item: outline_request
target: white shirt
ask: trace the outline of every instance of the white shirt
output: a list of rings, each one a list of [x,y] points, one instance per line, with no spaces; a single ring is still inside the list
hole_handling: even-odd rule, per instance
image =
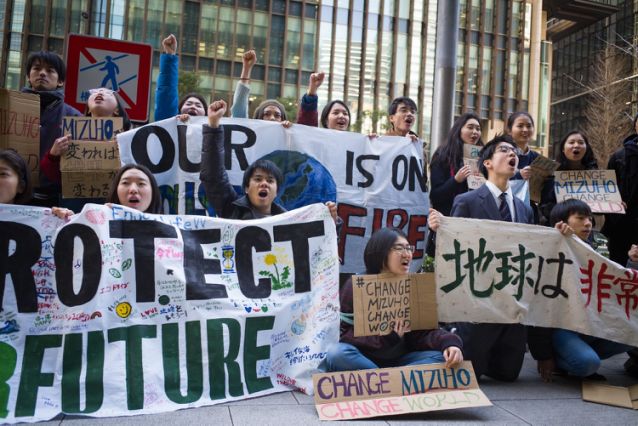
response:
[[[485,184],[491,193],[494,198],[497,208],[500,208],[501,201],[500,197],[503,192],[493,183],[489,181],[486,181]],[[513,223],[516,219],[514,204],[513,199],[513,192],[508,182],[508,186],[505,192],[506,196],[505,196]]]

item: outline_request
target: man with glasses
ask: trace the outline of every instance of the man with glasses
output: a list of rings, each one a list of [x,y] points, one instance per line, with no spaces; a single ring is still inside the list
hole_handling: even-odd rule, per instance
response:
[[[516,153],[516,146],[508,136],[497,136],[482,148],[478,161],[479,169],[487,180],[480,188],[457,196],[454,200],[450,216],[480,219],[484,219],[533,224],[533,213],[530,207],[514,196],[509,181],[517,173],[518,157]],[[472,361],[477,378],[484,374],[497,380],[514,381],[518,376],[522,366],[527,338],[526,328],[522,325],[516,324],[459,323],[456,329],[463,340],[465,357]],[[428,221],[430,228],[435,232],[440,224],[440,213],[432,209]]]

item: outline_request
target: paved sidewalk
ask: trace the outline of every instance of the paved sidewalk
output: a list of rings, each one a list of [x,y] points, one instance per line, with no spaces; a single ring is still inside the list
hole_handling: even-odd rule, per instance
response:
[[[345,422],[338,424],[376,425],[431,424],[473,424],[489,422],[493,424],[522,425],[570,424],[579,425],[638,425],[638,411],[585,402],[581,398],[580,380],[558,377],[550,384],[542,383],[536,371],[536,364],[528,354],[519,380],[514,383],[504,383],[488,380],[482,382],[480,386],[495,406],[454,410]],[[320,421],[314,407],[312,398],[297,392],[286,392],[272,395],[214,406],[188,409],[170,413],[113,418],[93,418],[70,416],[39,424],[76,426],[91,425],[145,425],[154,426],[171,425],[209,425],[232,426],[249,425],[266,426],[293,425],[306,426],[326,424]],[[623,364],[627,357],[624,353],[605,361],[599,372],[607,377],[609,384],[623,386],[637,384],[637,380],[624,375]]]

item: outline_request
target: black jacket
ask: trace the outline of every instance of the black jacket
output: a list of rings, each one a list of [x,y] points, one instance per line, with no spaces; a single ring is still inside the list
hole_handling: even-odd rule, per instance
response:
[[[202,135],[202,150],[200,179],[204,187],[207,199],[212,205],[218,217],[244,220],[262,217],[255,210],[246,196],[239,196],[229,181],[227,172],[224,165],[224,139],[223,126],[212,128],[203,124]],[[287,210],[273,201],[271,209],[271,215],[283,213]]]

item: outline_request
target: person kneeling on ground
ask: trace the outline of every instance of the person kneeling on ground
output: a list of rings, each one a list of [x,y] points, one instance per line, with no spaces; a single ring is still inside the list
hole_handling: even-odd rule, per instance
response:
[[[354,337],[352,280],[350,278],[340,291],[341,314],[340,335],[340,342],[330,347],[326,356],[326,366],[329,371],[338,371],[370,369],[418,364],[441,363],[445,362],[447,367],[454,367],[463,361],[462,341],[459,336],[441,329],[413,331],[402,321],[398,321],[391,332],[385,335],[360,337]],[[364,252],[364,261],[367,274],[391,273],[397,275],[408,275],[414,247],[410,245],[404,233],[396,228],[382,228],[375,232],[367,243]]]
[[[468,218],[496,220],[519,223],[532,224],[534,219],[531,208],[513,195],[509,180],[516,173],[518,162],[515,145],[507,136],[497,136],[485,145],[480,151],[478,163],[480,170],[487,182],[478,189],[458,195],[453,201],[451,216]],[[526,328],[521,324],[487,323],[457,323],[457,329],[464,343],[464,351],[467,358],[471,360],[477,378],[486,375],[495,379],[505,381],[515,381],[521,370],[526,349]],[[431,208],[428,223],[430,229],[436,233],[440,224],[441,213]]]
[[[631,346],[563,329],[553,329],[550,334],[551,338],[546,343],[544,350],[546,356],[536,359],[544,359],[538,362],[538,370],[544,380],[549,382],[556,367],[572,376],[604,381],[604,376],[597,374],[601,360],[631,350]],[[590,207],[583,201],[571,199],[555,205],[550,214],[550,223],[563,234],[567,236],[574,234],[587,244],[591,244],[590,236],[592,229],[592,213]]]

